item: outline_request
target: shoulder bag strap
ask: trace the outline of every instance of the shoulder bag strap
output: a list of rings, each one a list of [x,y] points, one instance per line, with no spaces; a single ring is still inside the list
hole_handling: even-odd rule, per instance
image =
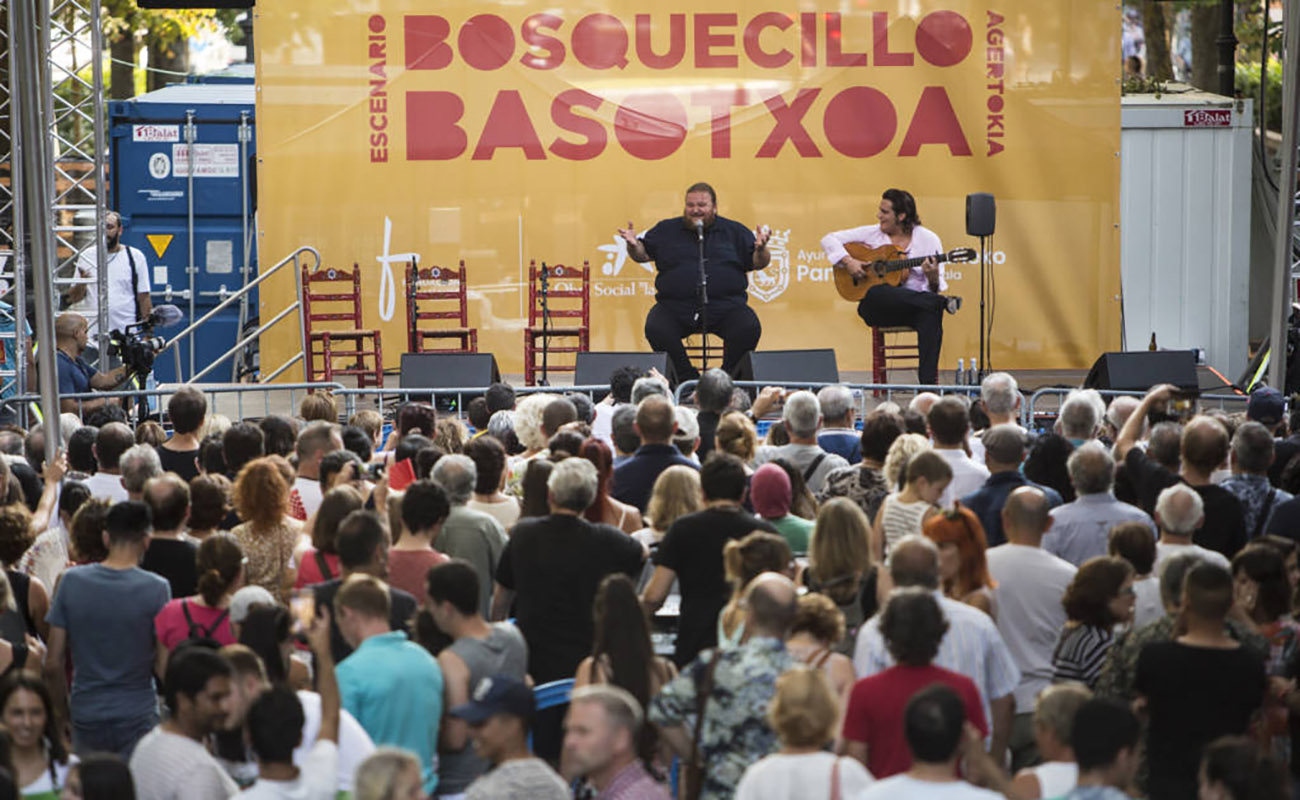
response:
[[[1262,532],[1276,497],[1278,489],[1274,488],[1269,493],[1267,501],[1260,511],[1250,538],[1251,541],[1259,537]]]
[[[827,455],[827,453],[823,452],[816,456],[816,457],[804,471],[803,476],[805,483],[809,483],[818,468]]]
[[[327,560],[320,550],[314,551],[315,560],[324,580],[332,580],[334,577],[331,571]]]
[[[722,653],[720,649],[714,651],[709,663],[705,668],[704,674],[696,687],[696,721],[692,741],[691,755],[689,763],[692,768],[700,772],[702,778],[703,766],[701,762],[701,755],[699,747],[708,699],[712,691],[717,664],[721,657]],[[694,787],[694,797],[688,796],[692,794],[689,790],[687,800],[697,800],[701,781],[697,780]]]
[[[142,311],[139,300],[138,281],[138,275],[136,263],[133,256],[132,249],[129,245],[123,244],[123,246],[126,251],[131,272],[131,293],[135,309],[135,322],[141,321]]]

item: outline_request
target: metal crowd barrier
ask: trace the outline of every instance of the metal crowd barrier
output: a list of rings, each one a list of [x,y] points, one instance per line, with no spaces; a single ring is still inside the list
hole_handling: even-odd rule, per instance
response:
[[[346,390],[343,385],[335,382],[305,382],[278,384],[238,384],[205,386],[189,384],[210,396],[210,407],[215,405],[215,395],[236,394],[236,414],[231,421],[238,422],[248,416],[267,416],[278,413],[290,416],[296,414],[297,394],[323,389],[328,390],[337,396]],[[174,395],[181,385],[173,384],[152,389],[138,390],[98,391],[82,393],[59,394],[59,399],[77,400],[80,412],[82,401],[117,397],[132,401],[126,406],[129,413],[135,403],[144,398],[157,397],[162,408],[161,398]],[[40,404],[40,396],[36,394],[14,395],[4,400],[8,404],[18,403],[20,420],[27,414],[32,403]],[[262,411],[260,415],[246,411],[244,395],[261,393]],[[288,408],[283,407],[285,402],[278,400],[272,409],[272,393],[288,392]]]
[[[1034,391],[1022,405],[1022,424],[1033,430],[1039,412],[1038,407],[1042,398],[1057,397],[1056,410],[1066,395],[1078,389],[1069,387],[1045,387]],[[1228,403],[1238,403],[1242,405],[1242,411],[1249,398],[1246,394],[1202,394],[1197,399],[1198,406],[1204,409],[1206,402],[1216,403],[1220,409],[1226,409]],[[1107,398],[1126,396],[1142,399],[1148,393],[1144,391],[1118,390],[1097,390],[1100,395]],[[1043,412],[1045,415],[1052,412]]]
[[[784,381],[732,381],[735,387],[759,389],[775,385],[790,389],[807,389],[814,392],[827,386],[843,386],[853,392],[857,410],[860,417],[868,412],[868,396],[880,394],[879,402],[894,402],[894,395],[904,395],[913,397],[925,391],[940,395],[960,394],[970,396],[979,396],[980,385],[875,384],[871,383]],[[687,380],[678,385],[674,395],[675,404],[681,405],[695,390],[699,380]]]
[[[427,388],[408,387],[398,388],[346,388],[334,392],[335,396],[343,398],[345,417],[349,417],[358,410],[358,401],[367,397],[374,398],[373,408],[383,414],[386,404],[401,404],[414,399],[436,403],[449,397],[455,397],[455,408],[459,414],[466,408],[465,398],[483,395],[487,386],[473,387]],[[597,393],[608,393],[610,386],[604,385],[555,386],[513,386],[516,397],[539,393],[551,393],[559,395],[577,392],[592,396],[593,402]]]

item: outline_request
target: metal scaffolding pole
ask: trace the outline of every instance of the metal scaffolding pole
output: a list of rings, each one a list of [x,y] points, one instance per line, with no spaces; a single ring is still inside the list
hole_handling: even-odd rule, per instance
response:
[[[1277,219],[1271,325],[1272,353],[1269,366],[1269,385],[1284,391],[1286,384],[1288,327],[1295,279],[1292,269],[1297,208],[1297,174],[1300,169],[1297,150],[1300,146],[1296,131],[1300,123],[1300,0],[1287,0],[1284,13],[1282,149],[1280,153],[1279,196]]]
[[[50,143],[46,121],[48,86],[43,79],[46,75],[46,52],[37,44],[46,37],[25,36],[11,37],[11,46],[15,49],[17,70],[11,75],[22,114],[18,117],[23,171],[30,178],[19,187],[30,237],[36,309],[36,331],[39,347],[37,355],[42,412],[47,423],[45,427],[47,460],[51,460],[62,445],[60,441],[53,308],[53,276],[57,255],[51,206],[49,202],[52,177],[48,168]],[[41,16],[39,8],[46,0],[15,0],[10,7],[10,30],[37,31]]]

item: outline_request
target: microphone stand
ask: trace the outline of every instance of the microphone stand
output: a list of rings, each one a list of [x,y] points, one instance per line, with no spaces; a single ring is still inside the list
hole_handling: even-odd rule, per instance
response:
[[[981,284],[980,288],[979,333],[979,364],[975,377],[976,383],[981,383],[988,371],[988,348],[992,345],[986,341],[986,291],[987,281],[986,274],[987,266],[985,253],[986,235],[980,235],[980,274]]]
[[[704,229],[702,221],[697,221],[697,233],[699,268],[700,318],[702,337],[702,353],[701,373],[707,371],[709,355],[708,326],[708,279],[704,248]]]
[[[537,385],[548,386],[549,327],[549,311],[548,302],[549,280],[549,269],[543,261],[540,276],[540,289],[542,308],[542,326],[543,330],[542,345],[542,363],[541,378]]]

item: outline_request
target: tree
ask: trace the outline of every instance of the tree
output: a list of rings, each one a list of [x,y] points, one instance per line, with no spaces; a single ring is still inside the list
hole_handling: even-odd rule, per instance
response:
[[[103,24],[113,62],[109,95],[114,99],[128,99],[136,94],[135,71],[141,44],[148,48],[150,67],[185,73],[188,69],[188,38],[206,30],[230,32],[237,29],[234,25],[235,14],[207,9],[139,9],[134,0],[103,0]],[[158,72],[149,72],[147,89],[154,89],[173,81],[177,77]]]

